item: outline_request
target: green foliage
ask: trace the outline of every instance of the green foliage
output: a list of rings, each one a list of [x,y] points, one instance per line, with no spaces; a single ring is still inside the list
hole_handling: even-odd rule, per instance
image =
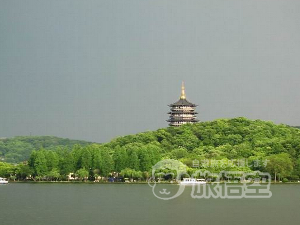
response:
[[[88,179],[89,171],[83,168],[78,170],[77,169],[76,173],[79,178],[83,180],[87,180]]]
[[[285,183],[290,181],[286,178],[282,178],[284,179],[281,181]]]
[[[109,152],[109,149],[107,148],[103,148],[101,149],[100,150],[100,156],[102,160],[100,167],[100,174],[106,177],[113,171],[114,167],[114,162]]]
[[[276,125],[271,122],[256,120],[249,120],[245,118],[235,118],[233,119],[221,119],[210,122],[204,122],[193,124],[187,124],[180,127],[171,127],[117,138],[106,144],[90,144],[50,137],[30,137],[0,140],[0,158],[3,157],[16,160],[20,157],[13,158],[21,152],[22,159],[28,159],[28,165],[13,167],[6,164],[0,168],[0,172],[6,176],[14,176],[18,179],[24,179],[31,174],[35,179],[46,180],[55,180],[59,179],[66,180],[69,173],[77,173],[80,179],[93,179],[98,176],[106,177],[115,176],[119,173],[125,177],[137,179],[146,179],[151,173],[152,166],[162,159],[177,159],[189,166],[189,171],[193,171],[193,159],[201,162],[205,160],[214,160],[212,165],[208,167],[200,163],[199,169],[207,169],[213,172],[218,172],[224,170],[235,170],[244,171],[257,170],[268,171],[274,176],[291,180],[299,179],[300,173],[300,130],[295,128],[283,125]],[[238,166],[235,162],[229,167],[230,161],[247,159],[248,165]],[[255,163],[259,161],[269,160],[267,166]],[[26,147],[31,154],[26,155],[22,146]]]
[[[70,173],[74,172],[75,168],[73,155],[69,150],[65,149],[63,149],[59,148],[56,152],[58,156],[59,160],[58,165],[59,172],[62,176],[66,176]]]
[[[280,154],[272,155],[266,158],[270,161],[269,162],[266,167],[266,169],[269,173],[274,174],[275,182],[276,182],[277,175],[280,174],[281,177],[285,178],[290,175],[293,169],[293,163],[288,153],[282,153]]]
[[[51,180],[57,180],[60,176],[59,170],[57,168],[53,168],[47,175],[47,177]]]
[[[42,151],[37,151],[35,154],[35,158],[33,159],[33,163],[35,170],[35,174],[38,176],[45,176],[48,170],[47,163],[46,155],[44,150],[40,150]]]
[[[143,177],[144,176],[142,172],[141,171],[137,171],[133,169],[127,168],[126,168],[120,172],[120,175],[126,178],[130,178],[139,179]]]
[[[0,177],[4,177],[6,178],[10,177],[13,173],[14,174],[15,167],[12,165],[8,163],[2,162],[0,162]]]
[[[135,170],[139,170],[139,164],[140,164],[137,152],[137,150],[132,149],[128,151],[128,159],[127,164],[129,168],[131,168]]]
[[[125,148],[118,146],[116,146],[113,157],[114,161],[115,169],[115,171],[121,171],[126,168],[128,159],[128,156]]]
[[[21,164],[23,163],[16,165],[15,175],[16,173],[16,178],[19,180],[24,180],[28,177],[30,177],[30,175],[34,173],[32,171],[28,164]]]
[[[0,161],[2,157],[5,162],[17,163],[28,160],[32,151],[41,149],[41,148],[49,150],[53,150],[59,147],[64,147],[70,149],[75,145],[78,144],[82,146],[85,146],[92,143],[84,141],[72,140],[64,138],[60,138],[51,136],[20,136],[18,137],[8,138],[4,138],[0,139]]]

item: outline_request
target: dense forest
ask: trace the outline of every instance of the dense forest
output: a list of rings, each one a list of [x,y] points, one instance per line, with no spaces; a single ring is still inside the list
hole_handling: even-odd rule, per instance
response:
[[[3,161],[11,163],[17,163],[28,160],[30,155],[33,150],[45,149],[50,150],[54,150],[58,147],[66,147],[70,149],[76,144],[83,146],[91,144],[91,142],[72,140],[64,138],[60,138],[51,136],[17,136],[19,137],[7,138],[0,138],[0,161]]]
[[[57,144],[49,149],[44,145],[35,147],[28,158],[28,161],[16,165],[0,162],[0,176],[20,180],[30,179],[37,180],[68,180],[70,172],[80,180],[92,180],[99,179],[106,180],[110,177],[125,177],[138,180],[145,180],[150,176],[152,166],[162,159],[176,159],[187,165],[190,174],[199,169],[219,172],[224,170],[237,171],[263,171],[270,172],[272,176],[284,181],[299,181],[300,169],[300,130],[286,125],[277,125],[271,122],[241,118],[221,119],[209,122],[202,122],[194,124],[187,124],[180,127],[172,127],[116,138],[107,143],[101,144],[76,144],[71,148]],[[199,162],[196,169],[194,164],[195,160]]]

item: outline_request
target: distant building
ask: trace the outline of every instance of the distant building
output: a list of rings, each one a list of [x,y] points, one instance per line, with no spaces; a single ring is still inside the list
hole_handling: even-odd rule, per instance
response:
[[[181,126],[182,124],[199,122],[198,121],[196,117],[197,112],[195,111],[196,105],[190,102],[186,99],[184,83],[182,81],[181,94],[180,99],[176,102],[172,104],[169,105],[170,109],[170,113],[169,111],[170,116],[168,120],[167,119],[167,123],[168,121],[170,126]]]

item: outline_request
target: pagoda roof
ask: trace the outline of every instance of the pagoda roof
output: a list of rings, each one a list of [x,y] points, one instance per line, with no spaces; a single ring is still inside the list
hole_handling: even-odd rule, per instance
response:
[[[196,107],[197,105],[190,102],[186,99],[185,98],[181,98],[176,102],[174,103],[169,105],[170,107],[179,106],[185,106]]]
[[[181,118],[183,117],[179,118],[176,118],[172,117],[174,118],[170,118],[166,121],[171,122],[198,122],[199,120],[195,118]]]
[[[195,111],[190,111],[176,110],[170,110],[172,111],[168,112],[168,114],[199,114]]]

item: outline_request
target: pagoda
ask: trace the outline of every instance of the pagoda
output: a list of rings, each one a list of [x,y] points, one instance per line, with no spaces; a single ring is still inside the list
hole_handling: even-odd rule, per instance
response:
[[[169,105],[170,109],[170,113],[169,111],[170,116],[168,120],[167,119],[167,123],[168,121],[170,126],[181,126],[182,124],[199,122],[198,121],[196,117],[197,112],[195,111],[196,105],[190,102],[186,99],[185,91],[184,82],[182,82],[181,93],[180,99],[176,102],[172,104]]]

